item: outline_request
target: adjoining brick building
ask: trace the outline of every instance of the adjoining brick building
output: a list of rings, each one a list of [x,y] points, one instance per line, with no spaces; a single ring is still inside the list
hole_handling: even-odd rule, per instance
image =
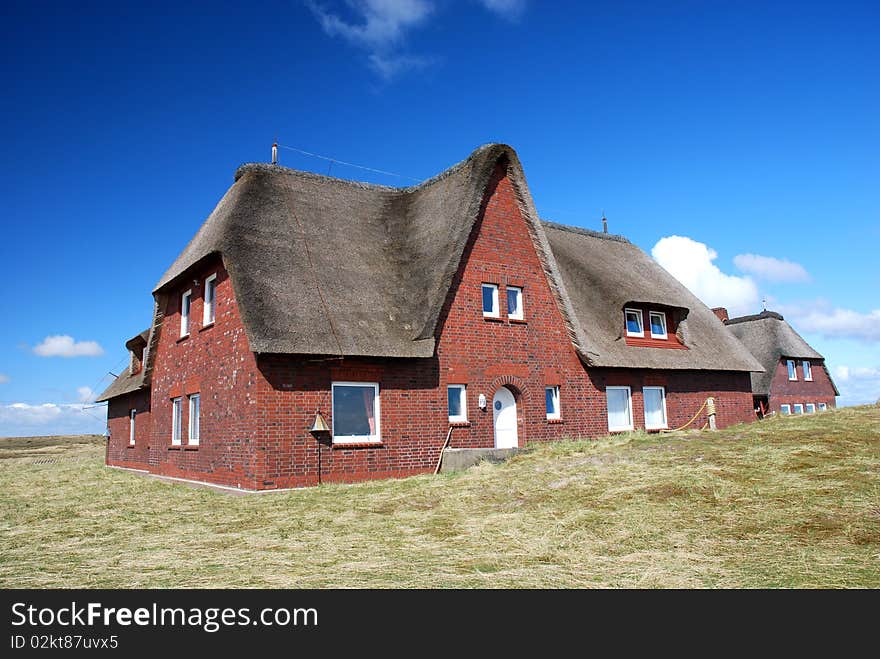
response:
[[[479,148],[468,159],[418,186],[398,189],[331,178],[262,163],[241,166],[229,191],[154,289],[154,318],[146,338],[128,343],[133,363],[99,398],[109,402],[107,464],[249,489],[270,489],[432,472],[451,430],[451,447],[515,447],[530,442],[594,436],[637,428],[655,430],[684,424],[713,395],[720,427],[753,419],[750,373],[763,368],[707,307],[641,250],[621,237],[539,221],[518,157],[511,147],[495,144]],[[309,432],[326,421],[328,432]],[[705,411],[694,424],[706,423]]]
[[[749,350],[764,368],[764,372],[753,373],[751,378],[755,409],[760,417],[771,412],[785,415],[811,413],[835,407],[839,393],[822,356],[809,345],[778,313],[766,310],[759,314],[724,320],[725,325]]]

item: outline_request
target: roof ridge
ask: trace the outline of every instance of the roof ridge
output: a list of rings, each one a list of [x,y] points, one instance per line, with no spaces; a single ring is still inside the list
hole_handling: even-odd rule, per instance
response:
[[[574,226],[562,224],[541,218],[541,223],[546,227],[578,234],[585,235],[591,237],[620,242],[627,244],[632,244],[626,237],[618,234],[612,234]]]
[[[780,321],[784,321],[784,317],[777,312],[765,310],[759,314],[755,314],[731,318],[725,321],[724,324],[727,325],[737,324],[772,318]]]
[[[279,173],[306,179],[346,185],[362,189],[403,193],[411,193],[427,187],[460,171],[474,159],[487,151],[494,149],[501,151],[514,151],[509,145],[498,143],[488,143],[478,147],[466,158],[442,170],[438,173],[414,185],[398,187],[330,176],[269,163],[258,162],[244,163],[237,168],[234,175],[234,181],[238,181],[244,174],[250,171],[260,171],[272,173]]]

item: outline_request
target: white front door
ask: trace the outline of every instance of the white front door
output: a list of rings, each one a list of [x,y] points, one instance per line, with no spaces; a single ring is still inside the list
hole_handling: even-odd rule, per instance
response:
[[[516,402],[513,393],[505,387],[501,387],[495,394],[493,400],[494,431],[496,448],[513,448],[518,447],[517,418]]]

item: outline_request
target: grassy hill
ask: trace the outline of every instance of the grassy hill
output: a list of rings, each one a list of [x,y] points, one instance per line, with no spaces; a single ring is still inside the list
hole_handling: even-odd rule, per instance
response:
[[[861,407],[796,418],[779,418],[715,433],[650,436],[644,434],[543,446],[499,466],[484,464],[465,473],[350,485],[332,485],[284,493],[236,496],[161,481],[102,466],[103,447],[93,439],[27,442],[0,439],[0,587],[43,587],[880,587],[880,407]]]

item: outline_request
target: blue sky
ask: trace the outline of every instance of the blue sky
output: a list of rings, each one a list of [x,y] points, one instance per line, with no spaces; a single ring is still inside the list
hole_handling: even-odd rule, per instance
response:
[[[107,372],[124,367],[124,341],[150,324],[151,288],[226,190],[239,163],[268,160],[272,141],[418,179],[434,175],[488,141],[508,142],[520,153],[537,207],[547,219],[598,229],[603,209],[611,227],[651,253],[711,305],[725,304],[737,312],[758,312],[765,297],[826,357],[843,393],[842,405],[880,398],[880,309],[877,252],[880,241],[880,9],[877,3],[615,2],[541,3],[525,0],[319,0],[220,4],[152,3],[148,10],[120,3],[7,3],[0,33],[4,85],[0,125],[4,213],[0,288],[8,316],[0,328],[0,435],[103,430],[103,410],[81,404],[107,384]],[[282,165],[326,173],[327,162],[282,149]],[[334,175],[389,184],[410,182],[335,164]]]

